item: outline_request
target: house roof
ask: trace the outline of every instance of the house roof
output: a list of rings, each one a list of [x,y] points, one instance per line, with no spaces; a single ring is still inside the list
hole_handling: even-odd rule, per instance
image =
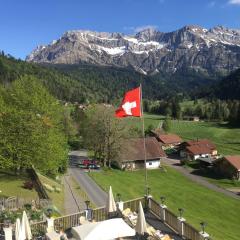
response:
[[[231,155],[233,156],[227,155],[229,156],[225,156],[224,159],[227,161],[234,167],[239,171],[240,171],[240,155]]]
[[[165,144],[171,144],[178,143],[182,142],[182,140],[178,135],[172,134],[162,134],[158,135],[159,140]]]
[[[144,160],[144,139],[142,138],[132,138],[134,139],[130,139],[126,140],[122,146],[120,156],[119,154],[119,159],[122,161],[129,161]],[[161,157],[166,157],[166,156],[165,152],[161,149],[161,146],[155,137],[147,137],[146,139],[145,137],[146,143],[146,159],[148,160],[153,159],[157,159]]]
[[[201,145],[196,145],[188,146],[187,145],[186,150],[194,155],[203,154],[211,154],[212,150],[209,146],[203,145],[199,144]]]
[[[197,139],[199,140],[195,140],[187,141],[186,144],[188,146],[193,146],[197,145],[199,146],[201,145],[206,146],[206,147],[211,149],[212,150],[216,149],[216,148],[215,144],[210,141],[211,140],[205,139]]]

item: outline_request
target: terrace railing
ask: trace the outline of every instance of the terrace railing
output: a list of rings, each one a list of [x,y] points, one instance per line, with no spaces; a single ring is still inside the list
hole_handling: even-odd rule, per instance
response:
[[[179,221],[177,216],[172,212],[168,209],[166,207],[165,212],[165,223],[171,227],[174,231],[178,232],[179,230]]]
[[[177,216],[178,215],[176,215],[168,209],[166,208],[163,209],[160,204],[151,198],[150,198],[148,202],[149,202],[149,209],[153,214],[170,227],[177,233],[187,240],[200,240],[201,238],[201,236],[198,230],[189,224],[184,221],[181,222]],[[164,215],[163,213],[164,211]]]
[[[61,217],[55,219],[54,222],[54,227],[55,231],[60,231],[61,229],[65,230],[70,228],[73,227],[80,225],[80,218],[81,216],[85,216],[85,211],[84,211],[74,214],[68,215]]]
[[[136,212],[138,211],[139,205],[140,200],[144,209],[145,208],[147,204],[146,201],[147,200],[143,197],[139,198],[137,198],[132,200],[126,201],[123,203],[123,209],[129,208],[132,210],[130,211]]]
[[[201,238],[198,230],[197,230],[192,226],[189,224],[185,222],[183,222],[183,235],[185,239],[190,240],[200,240]]]
[[[158,219],[166,224],[182,237],[187,240],[200,240],[201,238],[199,231],[189,224],[185,222],[181,222],[177,216],[172,212],[166,208],[162,208],[160,204],[156,201],[151,198],[147,200],[143,197],[141,198],[137,198],[123,203],[123,209],[129,208],[133,211],[138,211],[139,202],[142,202],[143,207],[148,208],[149,211],[155,215]],[[62,228],[64,231],[72,227],[80,225],[80,217],[86,215],[86,211],[82,211],[77,213],[57,218],[54,221],[54,227],[55,231],[60,231]],[[46,232],[47,226],[47,222],[39,222],[31,224],[31,228],[34,236],[43,236]],[[92,216],[95,221],[102,221],[107,219],[108,217],[105,207],[103,207],[92,210]]]
[[[47,231],[47,223],[46,221],[42,221],[40,222],[32,223],[31,226],[31,231],[34,238],[38,237],[39,236],[44,236]]]

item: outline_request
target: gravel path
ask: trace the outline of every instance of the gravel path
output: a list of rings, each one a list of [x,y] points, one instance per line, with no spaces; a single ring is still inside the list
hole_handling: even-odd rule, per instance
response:
[[[184,168],[185,167],[180,166],[180,160],[168,158],[164,158],[163,160],[162,158],[162,163],[164,164],[172,167],[183,174],[185,176],[193,181],[198,183],[212,190],[225,194],[225,195],[236,199],[240,199],[240,196],[237,195],[225,189],[219,187],[209,182],[202,177],[197,175],[192,174],[192,170]]]

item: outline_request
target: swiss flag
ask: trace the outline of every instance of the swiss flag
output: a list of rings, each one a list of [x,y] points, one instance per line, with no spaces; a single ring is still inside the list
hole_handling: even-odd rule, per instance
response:
[[[115,112],[115,116],[119,118],[130,116],[140,117],[141,115],[141,88],[139,87],[125,93],[125,95],[120,106]]]

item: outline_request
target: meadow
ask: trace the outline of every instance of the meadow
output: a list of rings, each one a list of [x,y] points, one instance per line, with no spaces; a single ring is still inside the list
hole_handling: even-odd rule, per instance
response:
[[[229,127],[226,123],[210,122],[198,122],[178,120],[171,120],[171,128],[169,132],[177,134],[182,137],[183,140],[191,140],[196,139],[207,138],[213,141],[216,145],[219,153],[223,155],[240,155],[240,128],[233,128]],[[155,128],[160,126],[162,121],[164,120],[164,116],[149,114],[145,114],[145,128],[146,130],[150,124]],[[141,120],[138,118],[127,118],[123,120],[130,122],[128,123],[133,126],[141,129]]]
[[[165,196],[168,208],[178,214],[178,208],[184,208],[184,218],[186,218],[188,222],[200,230],[199,222],[204,221],[208,222],[206,230],[214,240],[238,240],[240,233],[239,223],[240,205],[238,200],[228,197],[222,194],[208,189],[196,183],[191,181],[175,170],[171,168],[165,167],[166,171],[156,170],[152,170],[148,171],[148,183],[151,188],[151,194],[158,202],[161,196]],[[106,192],[111,184],[114,194],[120,193],[123,200],[131,199],[145,195],[144,194],[144,171],[128,172],[117,170],[108,170],[110,171],[94,172],[89,174]]]

